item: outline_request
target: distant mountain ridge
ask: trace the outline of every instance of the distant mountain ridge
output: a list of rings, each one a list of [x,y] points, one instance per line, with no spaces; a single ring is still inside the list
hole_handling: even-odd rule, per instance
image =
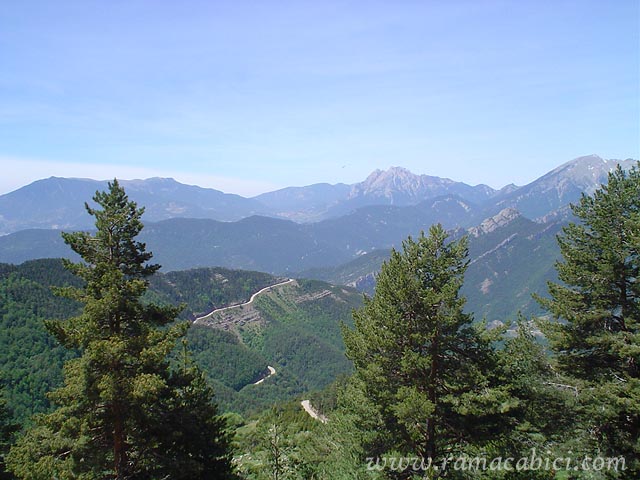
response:
[[[321,183],[308,186],[298,187],[289,187],[259,195],[253,198],[266,206],[275,215],[295,221],[307,222],[320,220],[326,217],[328,208],[339,203],[349,196],[352,186],[340,183],[333,185],[326,183]]]
[[[559,257],[559,249],[556,242],[556,236],[567,223],[567,219],[553,219],[546,223],[534,222],[524,217],[516,209],[508,208],[491,217],[486,219],[476,226],[466,229],[460,228],[451,232],[454,237],[469,235],[469,263],[462,292],[467,299],[466,308],[468,312],[473,312],[478,320],[485,318],[490,322],[514,320],[519,312],[525,315],[541,314],[542,310],[532,297],[533,292],[545,297],[547,281],[557,281],[554,263]],[[301,272],[297,276],[354,287],[372,296],[375,288],[375,278],[383,262],[389,259],[391,250],[381,249],[368,253],[339,266],[313,269]]]
[[[550,224],[566,221],[571,214],[567,203],[575,201],[596,182],[606,181],[606,173],[618,163],[591,156],[575,160],[564,165],[524,187],[495,192],[492,199],[479,206],[453,194],[425,200],[415,205],[374,205],[362,207],[343,215],[312,223],[299,223],[279,218],[255,215],[231,222],[223,222],[206,218],[170,218],[157,222],[145,221],[146,226],[141,237],[155,253],[157,261],[168,271],[188,268],[216,266],[262,271],[282,275],[309,270],[336,267],[374,251],[399,246],[408,235],[417,235],[435,223],[441,223],[447,229],[469,229],[472,236],[488,233],[519,217],[531,223],[535,218],[543,231]],[[0,262],[17,263],[37,258],[74,256],[62,241],[59,231],[48,229],[27,229],[0,237]],[[372,177],[367,191],[386,192],[388,185],[405,177],[417,182],[405,190],[417,193],[425,179],[417,180],[408,171],[395,169],[380,183],[380,172]],[[156,193],[164,184],[170,192],[177,182],[155,180],[151,190]],[[159,202],[156,195],[156,210],[166,216],[166,203]],[[132,185],[135,192],[140,192],[140,185]],[[631,161],[621,162],[626,167],[631,166]],[[194,194],[204,194],[197,186]],[[80,205],[83,199],[73,197]],[[92,190],[98,183],[89,183]],[[150,183],[140,182],[144,187]],[[288,191],[285,198],[293,193]],[[525,214],[519,207],[530,213]]]
[[[145,222],[155,222],[175,218],[196,218],[223,221],[235,221],[257,215],[288,219],[303,223],[315,223],[352,214],[361,208],[413,207],[440,197],[457,197],[470,208],[479,211],[477,220],[490,216],[508,207],[515,208],[527,217],[533,219],[549,215],[577,200],[582,192],[592,192],[606,181],[607,173],[619,163],[628,169],[635,160],[604,160],[594,154],[572,160],[525,186],[508,185],[499,190],[483,185],[472,186],[449,179],[426,175],[417,175],[401,167],[393,167],[385,171],[375,170],[363,181],[352,185],[340,184],[318,184],[301,187],[289,187],[249,198],[221,192],[217,190],[182,184],[170,178],[152,178],[144,180],[120,180],[131,199],[146,207]],[[84,210],[83,203],[90,200],[95,191],[106,189],[106,181],[53,177],[37,181],[0,197],[0,235],[33,228],[58,229],[82,229],[91,227],[91,219]]]
[[[413,206],[404,207],[390,206],[365,207],[345,216],[310,224],[299,224],[288,220],[259,216],[253,216],[234,222],[223,222],[207,219],[174,218],[158,222],[146,222],[141,238],[154,253],[156,261],[167,270],[178,270],[202,266],[219,266],[285,274],[310,268],[340,264],[372,250],[397,245],[409,234],[415,235],[437,221],[449,228],[474,224],[472,208],[457,197],[442,197]],[[71,250],[63,243],[59,230],[43,229],[31,229],[0,236],[0,262],[17,263],[36,258],[73,257]]]
[[[485,185],[472,186],[445,178],[425,175],[417,175],[402,167],[392,167],[387,170],[375,170],[363,181],[352,185],[338,184],[317,184],[304,187],[290,187],[253,197],[271,210],[273,214],[296,221],[307,222],[315,222],[347,215],[360,208],[374,206],[413,206],[434,198],[453,195],[473,204],[481,204],[496,194],[495,190]]]
[[[480,318],[486,316],[489,321],[511,318],[519,311],[529,315],[539,313],[539,306],[531,299],[531,293],[545,294],[547,280],[555,280],[554,262],[558,257],[556,235],[567,222],[567,217],[552,218],[545,222],[535,222],[523,216],[515,209],[508,208],[471,226],[469,216],[464,227],[457,222],[466,204],[454,197],[444,197],[418,206],[400,207],[365,207],[348,216],[312,224],[299,224],[286,220],[255,216],[236,222],[221,222],[205,219],[171,219],[146,225],[140,237],[154,253],[154,261],[160,263],[166,271],[212,266],[267,272],[281,276],[313,279],[351,286],[371,294],[375,285],[375,276],[382,262],[388,258],[390,247],[400,248],[402,240],[408,235],[416,236],[437,220],[445,225],[455,237],[469,235],[470,264],[465,279],[464,295],[469,299],[468,306]],[[27,230],[0,237],[0,262],[19,263],[30,258],[61,257],[77,259],[63,242],[57,230]]]
[[[579,199],[582,193],[591,194],[602,184],[607,182],[608,173],[620,164],[625,170],[630,168],[638,161],[633,159],[619,160],[605,160],[596,155],[590,155],[577,158],[566,163],[551,171],[527,185],[514,190],[499,200],[495,206],[496,211],[508,207],[515,208],[528,218],[535,219],[549,214]]]
[[[0,235],[26,229],[37,228],[77,229],[90,228],[94,222],[84,209],[84,202],[91,203],[91,199],[97,190],[105,190],[108,182],[89,179],[51,177],[32,183],[13,192],[0,196]],[[238,195],[224,193],[217,190],[182,184],[170,178],[151,178],[144,180],[119,180],[126,190],[130,198],[145,207],[145,221],[159,221],[175,217],[214,218],[224,221],[238,220],[251,215],[268,213],[266,208],[255,200],[245,198]]]
[[[409,205],[418,203],[428,198],[452,194],[458,195],[475,203],[480,203],[494,195],[497,191],[486,185],[470,186],[461,182],[456,182],[450,179],[426,175],[417,175],[402,167],[392,167],[386,171],[376,170],[369,175],[366,180],[353,186],[348,199],[363,198],[387,199],[392,205]]]

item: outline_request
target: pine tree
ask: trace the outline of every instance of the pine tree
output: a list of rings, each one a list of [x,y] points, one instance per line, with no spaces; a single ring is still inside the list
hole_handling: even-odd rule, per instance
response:
[[[507,386],[514,401],[508,415],[509,428],[495,437],[490,449],[485,450],[488,458],[498,457],[519,459],[530,457],[534,451],[538,455],[560,457],[573,456],[564,449],[559,449],[558,445],[570,434],[575,422],[575,390],[566,379],[553,369],[543,346],[536,338],[532,331],[532,323],[520,316],[515,329],[515,335],[509,335],[498,350],[499,364],[493,373],[498,377],[498,383]],[[487,478],[494,479],[520,480],[555,479],[557,474],[551,468],[516,471],[488,472]]]
[[[0,398],[0,480],[10,480],[14,478],[6,469],[5,457],[7,454],[13,442],[14,437],[16,433],[20,428],[18,424],[14,422],[12,413],[6,402],[3,394]]]
[[[379,273],[374,297],[365,299],[364,307],[354,313],[355,328],[344,332],[348,358],[353,360],[355,368],[354,386],[360,385],[364,396],[361,405],[371,405],[363,423],[382,423],[377,428],[379,436],[369,440],[368,453],[379,456],[392,451],[407,455],[417,455],[438,463],[450,455],[462,452],[471,445],[488,441],[501,431],[501,414],[509,409],[510,396],[505,388],[493,384],[488,373],[495,361],[491,343],[483,334],[484,326],[472,326],[472,317],[463,312],[465,299],[459,296],[467,263],[467,240],[451,241],[441,225],[430,227],[428,236],[422,235],[415,241],[410,237],[404,242],[402,252],[394,251]]]
[[[147,263],[152,256],[136,238],[143,227],[140,219],[144,210],[129,200],[123,188],[114,179],[107,192],[97,192],[93,199],[102,209],[85,208],[96,220],[96,233],[79,232],[63,234],[64,240],[83,259],[82,263],[65,262],[67,267],[84,281],[83,288],[62,288],[59,293],[79,301],[84,305],[82,314],[69,320],[48,322],[47,327],[62,345],[79,352],[80,356],[64,364],[65,384],[49,396],[58,408],[50,414],[39,416],[9,455],[9,465],[20,478],[82,478],[145,479],[149,478],[219,479],[232,477],[224,424],[211,401],[211,391],[199,373],[188,367],[172,371],[167,359],[177,340],[185,334],[187,325],[173,323],[181,307],[147,304],[140,300],[148,285],[148,279],[160,266]]]
[[[583,411],[581,431],[593,450],[609,455],[625,455],[630,479],[640,474],[640,193],[640,163],[627,172],[619,166],[609,174],[608,183],[596,191],[593,196],[583,195],[579,203],[571,208],[578,221],[567,226],[558,239],[563,259],[556,266],[561,283],[549,283],[549,299],[539,299],[543,305],[559,322],[548,322],[544,328],[556,356],[560,370],[576,379]]]

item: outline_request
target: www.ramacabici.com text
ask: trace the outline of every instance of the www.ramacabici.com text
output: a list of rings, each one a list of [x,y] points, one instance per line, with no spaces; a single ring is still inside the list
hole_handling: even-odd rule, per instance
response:
[[[567,455],[552,457],[550,450],[539,454],[534,447],[528,456],[520,457],[500,457],[472,456],[463,454],[456,456],[451,455],[436,461],[430,458],[393,456],[367,457],[367,469],[373,471],[393,471],[400,472],[411,471],[420,472],[453,470],[471,472],[494,471],[515,471],[519,472],[528,471],[610,471],[621,472],[626,470],[626,462],[623,456],[616,457],[590,456],[573,457],[569,451]]]

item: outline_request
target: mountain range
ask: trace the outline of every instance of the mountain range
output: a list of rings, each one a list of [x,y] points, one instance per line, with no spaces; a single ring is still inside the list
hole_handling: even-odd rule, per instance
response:
[[[524,215],[532,219],[548,215],[578,198],[581,192],[591,192],[606,180],[607,173],[618,163],[628,168],[634,160],[604,160],[594,154],[572,160],[522,188],[511,184],[497,191],[486,185],[472,186],[444,178],[414,174],[404,168],[392,167],[386,171],[376,170],[363,181],[352,185],[340,184],[318,184],[301,187],[290,187],[248,198],[211,189],[182,184],[170,178],[152,178],[144,180],[121,180],[131,199],[146,207],[145,222],[155,222],[175,218],[209,219],[226,222],[239,220],[256,215],[287,219],[302,223],[314,223],[351,214],[364,207],[416,207],[424,202],[443,197],[455,197],[474,209],[476,222],[507,207],[516,208]],[[14,191],[0,196],[0,235],[34,228],[57,229],[83,229],[92,227],[91,219],[83,209],[84,202],[90,200],[96,190],[105,190],[107,181],[52,177],[38,181]]]
[[[466,229],[460,228],[452,231],[452,235],[458,238],[466,234],[469,238],[469,263],[462,292],[467,300],[466,311],[475,314],[476,319],[485,319],[489,322],[513,320],[520,313],[527,315],[537,315],[543,313],[539,305],[532,297],[533,292],[545,296],[547,281],[557,281],[554,263],[561,257],[555,237],[567,223],[568,218],[559,218],[543,222],[535,222],[524,217],[516,209],[508,208],[485,220],[480,225]],[[335,284],[351,286],[371,296],[375,291],[375,276],[391,253],[389,249],[380,249],[360,256],[339,266],[310,269],[299,273],[300,277],[320,280]]]
[[[556,236],[571,218],[569,204],[578,200],[582,193],[591,193],[607,180],[607,173],[618,164],[629,169],[635,161],[604,160],[594,155],[574,159],[521,188],[511,185],[499,190],[423,175],[415,175],[403,168],[375,171],[364,181],[353,185],[325,184],[287,188],[249,199],[208,189],[180,184],[169,178],[122,182],[131,197],[145,207],[145,228],[140,237],[166,271],[212,266],[259,271],[281,276],[316,279],[353,286],[364,292],[372,293],[376,273],[392,248],[398,248],[408,235],[418,235],[435,223],[441,223],[456,236],[467,234],[470,238],[470,264],[465,283],[465,293],[474,312],[491,320],[512,317],[519,310],[529,313],[538,313],[530,293],[544,293],[546,281],[555,278],[553,265],[558,256]],[[17,230],[0,237],[0,262],[16,264],[36,258],[75,257],[60,237],[60,229],[90,229],[90,217],[82,212],[82,204],[106,183],[93,180],[51,178],[37,182],[0,197],[0,223],[6,231]]]
[[[442,223],[454,238],[469,237],[469,263],[463,288],[467,311],[490,323],[507,322],[522,312],[525,316],[542,314],[531,293],[545,295],[547,282],[557,280],[554,262],[560,258],[556,237],[572,218],[569,205],[606,182],[608,172],[618,164],[630,169],[633,160],[618,161],[589,156],[572,160],[525,186],[510,185],[499,190],[413,173],[399,167],[374,172],[357,185],[323,184],[288,188],[250,198],[178,183],[172,179],[122,180],[128,195],[145,208],[145,227],[140,236],[163,269],[151,280],[150,300],[188,305],[182,318],[192,320],[214,309],[245,302],[264,287],[283,284],[256,298],[249,308],[226,310],[216,325],[195,324],[188,332],[193,358],[208,375],[224,408],[247,412],[325,385],[351,368],[343,354],[339,325],[350,321],[350,311],[362,302],[361,292],[373,294],[377,272],[393,248],[399,248],[408,235],[417,236],[435,222]],[[0,197],[0,279],[3,313],[0,341],[11,354],[4,357],[4,368],[15,373],[9,380],[9,401],[29,407],[21,415],[47,408],[44,391],[60,380],[60,369],[65,353],[55,346],[42,328],[42,318],[72,314],[78,306],[59,303],[48,288],[57,282],[74,282],[59,260],[29,260],[57,257],[77,259],[59,235],[61,230],[92,229],[91,220],[82,205],[107,183],[84,179],[47,178]],[[257,385],[270,371],[274,367],[278,374]],[[22,380],[34,376],[40,380],[32,385]]]
[[[398,245],[409,234],[415,235],[437,221],[449,228],[474,224],[470,214],[472,206],[455,197],[443,197],[412,206],[403,207],[391,206],[365,207],[345,216],[308,224],[301,224],[288,220],[254,215],[235,222],[224,222],[208,219],[174,218],[158,222],[147,222],[140,236],[154,254],[154,258],[166,270],[177,270],[196,267],[212,266],[256,270],[277,274],[288,274],[311,268],[336,265],[373,250]],[[63,242],[58,229],[28,229],[0,237],[0,262],[19,263],[30,259],[59,257],[74,258],[71,251]]]

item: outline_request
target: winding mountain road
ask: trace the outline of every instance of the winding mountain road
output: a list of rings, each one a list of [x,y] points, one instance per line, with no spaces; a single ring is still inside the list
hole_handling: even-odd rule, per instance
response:
[[[288,280],[266,287],[253,294],[250,298],[250,300],[244,303],[229,306],[216,309],[209,313],[200,317],[196,318],[193,323],[196,324],[205,319],[217,313],[237,308],[241,308],[245,306],[250,305],[259,295],[272,289],[278,287],[291,283],[296,281],[293,279],[288,279]]]
[[[263,288],[252,295],[248,301],[243,303],[215,309],[207,314],[196,318],[193,323],[196,324],[217,313],[247,306],[253,303],[258,296],[274,288],[295,282],[293,278],[288,280]],[[275,368],[271,366],[267,366],[269,374],[252,384],[256,385],[261,384],[266,379],[276,374]]]
[[[267,366],[269,373],[264,377],[257,381],[253,383],[253,385],[257,385],[262,383],[265,380],[270,377],[276,374],[276,372],[275,368],[271,366]]]
[[[311,405],[310,400],[304,400],[300,402],[304,410],[313,418],[323,423],[327,423],[328,419],[327,417],[321,414]]]

